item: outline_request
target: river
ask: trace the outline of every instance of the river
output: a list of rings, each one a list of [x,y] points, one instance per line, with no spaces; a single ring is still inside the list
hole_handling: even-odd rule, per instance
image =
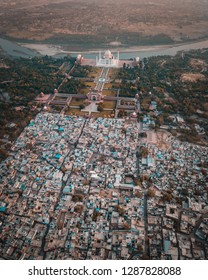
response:
[[[23,57],[25,58],[32,57],[40,55],[36,52],[27,48],[17,44],[17,43],[4,39],[0,38],[0,46],[3,50],[6,53],[12,56],[17,57]]]
[[[128,50],[121,50],[120,53],[120,59],[128,59],[138,57],[142,58],[147,57],[166,55],[168,55],[173,56],[177,54],[177,52],[182,51],[194,50],[199,49],[208,48],[208,40],[204,40],[206,41],[202,41],[193,43],[171,46],[150,46],[138,48],[136,49],[135,47]],[[86,53],[85,56],[87,58],[95,58],[98,53]]]
[[[25,58],[43,55],[47,55],[51,56],[60,57],[70,54],[75,57],[78,53],[74,52],[68,52],[63,50],[61,46],[57,45],[41,44],[28,44],[18,43],[4,39],[0,38],[0,46],[3,50],[3,51],[12,56],[17,57],[25,57]],[[177,45],[154,46],[138,47],[134,47],[126,49],[120,49],[120,59],[128,59],[138,57],[142,58],[146,57],[166,55],[170,55],[172,56],[176,55],[178,51],[182,51],[198,49],[208,48],[208,40],[201,41],[192,43]],[[88,51],[84,52],[80,52],[87,58],[94,58],[98,55],[98,51]]]

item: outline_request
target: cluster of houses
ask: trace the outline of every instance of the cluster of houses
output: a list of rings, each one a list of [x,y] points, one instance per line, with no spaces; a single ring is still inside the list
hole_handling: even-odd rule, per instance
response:
[[[203,164],[206,160],[207,148],[179,142],[175,140],[171,142],[171,150],[162,150],[158,148],[156,141],[147,142],[145,137],[141,137],[142,127],[140,123],[126,119],[84,118],[76,116],[66,116],[59,114],[39,113],[24,130],[15,143],[8,158],[0,164],[0,257],[6,259],[131,259],[135,258],[168,259],[205,259],[208,253],[207,236],[208,211],[206,185]],[[147,195],[150,187],[154,192],[154,196]],[[149,122],[147,117],[143,126],[147,127]]]
[[[155,192],[153,197],[148,199],[148,223],[149,255],[151,259],[206,259],[208,251],[208,211],[207,174],[207,158],[208,148],[204,146],[199,146],[188,143],[178,141],[170,137],[166,139],[171,141],[169,149],[159,149],[158,146],[151,143],[141,142],[139,150],[146,149],[146,157],[139,158],[139,174],[144,177],[147,176],[149,182],[145,181],[142,184],[144,188],[151,187]]]

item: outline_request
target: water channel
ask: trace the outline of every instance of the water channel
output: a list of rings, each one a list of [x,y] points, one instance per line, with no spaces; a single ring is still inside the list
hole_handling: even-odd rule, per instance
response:
[[[1,38],[0,39],[0,46],[4,52],[12,56],[17,57],[25,57],[25,58],[43,55],[55,56],[56,57],[67,56],[65,55],[70,54],[75,57],[78,53],[74,52],[70,52],[64,51],[61,47],[57,45],[37,44],[20,44],[17,42],[11,41]],[[172,56],[176,55],[178,51],[186,51],[190,50],[208,48],[208,40],[201,41],[192,43],[178,45],[168,46],[156,46],[138,47],[130,48],[126,50],[120,50],[120,59],[128,59],[138,57],[142,58],[146,57],[166,55],[170,55]],[[98,55],[98,51],[87,51],[81,53],[87,58],[94,58]]]

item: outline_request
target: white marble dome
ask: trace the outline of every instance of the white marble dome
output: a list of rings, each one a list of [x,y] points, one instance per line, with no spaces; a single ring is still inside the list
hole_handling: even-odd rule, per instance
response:
[[[104,57],[108,59],[112,59],[113,57],[113,56],[110,50],[107,50],[106,52],[105,50]]]

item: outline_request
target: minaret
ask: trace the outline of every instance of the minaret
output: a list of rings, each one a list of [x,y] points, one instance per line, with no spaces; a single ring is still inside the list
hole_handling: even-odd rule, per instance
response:
[[[119,65],[119,50],[117,53],[117,64],[116,62],[117,66],[116,64],[117,68]]]

